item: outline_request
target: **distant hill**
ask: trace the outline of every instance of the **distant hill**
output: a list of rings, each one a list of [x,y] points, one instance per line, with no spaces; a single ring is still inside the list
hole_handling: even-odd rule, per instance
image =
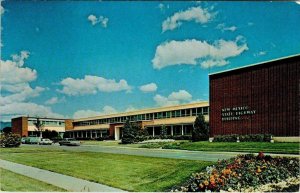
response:
[[[11,127],[11,122],[2,122],[1,120],[0,125],[0,130],[1,130],[6,127]]]

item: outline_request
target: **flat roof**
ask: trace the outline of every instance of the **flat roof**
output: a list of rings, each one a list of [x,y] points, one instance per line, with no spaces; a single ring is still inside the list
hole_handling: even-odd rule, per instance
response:
[[[223,73],[237,70],[246,68],[259,65],[263,64],[277,61],[281,60],[295,57],[300,56],[300,52],[299,54],[291,55],[283,57],[270,60],[257,63],[246,65],[247,66],[238,67],[231,69],[221,71],[213,73],[210,73],[209,76]]]
[[[209,106],[209,105],[208,101],[203,101],[199,102],[186,104],[184,104],[173,106],[169,106],[163,107],[151,108],[143,109],[134,111],[117,113],[112,114],[102,115],[90,117],[74,119],[73,121],[75,122],[82,121],[98,119],[108,118],[124,116],[129,116],[133,115],[150,113],[167,111],[184,109],[187,108],[204,107]]]
[[[24,117],[30,119],[35,119],[39,118],[41,120],[46,120],[44,119],[49,120],[60,120],[58,121],[63,120],[64,121],[68,119],[56,118],[52,118],[44,117],[40,117],[26,116],[18,116],[20,117],[15,117],[11,119],[16,119]]]

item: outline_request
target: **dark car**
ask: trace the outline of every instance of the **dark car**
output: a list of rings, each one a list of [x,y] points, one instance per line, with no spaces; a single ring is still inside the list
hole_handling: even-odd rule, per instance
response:
[[[64,145],[69,146],[79,146],[80,145],[80,141],[77,140],[73,138],[66,138],[60,141],[59,142],[60,146]]]

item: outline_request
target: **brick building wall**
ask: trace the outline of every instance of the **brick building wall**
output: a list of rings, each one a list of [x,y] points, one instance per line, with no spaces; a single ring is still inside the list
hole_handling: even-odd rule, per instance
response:
[[[300,95],[299,91],[300,87],[300,55],[268,62],[234,70],[210,75],[210,126],[211,136],[229,134],[255,134],[266,133],[278,136],[299,136],[299,109]]]
[[[28,121],[27,117],[20,117],[12,119],[12,133],[18,134],[22,137],[23,136],[28,136]]]

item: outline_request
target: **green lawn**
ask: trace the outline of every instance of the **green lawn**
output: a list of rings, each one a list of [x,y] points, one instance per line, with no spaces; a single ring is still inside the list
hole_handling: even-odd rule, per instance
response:
[[[217,151],[234,152],[244,152],[257,153],[261,151],[266,153],[270,153],[293,154],[299,154],[299,143],[280,143],[258,142],[242,142],[238,143],[234,142],[211,142],[213,143],[207,142],[171,142],[167,143],[160,143],[141,145],[138,147],[145,148],[155,148],[178,149],[198,151],[212,151],[219,152]]]
[[[40,181],[31,178],[18,174],[12,172],[4,169],[0,168],[0,185],[1,191],[18,192],[63,192],[67,190],[65,190],[60,188]]]
[[[76,177],[100,183],[130,191],[164,191],[169,190],[172,186],[180,184],[186,181],[189,177],[191,173],[201,170],[207,166],[213,164],[213,162],[182,160],[146,157],[100,153],[90,152],[74,152],[55,149],[42,148],[36,147],[22,146],[19,148],[0,148],[0,158],[3,159],[48,170]]]

